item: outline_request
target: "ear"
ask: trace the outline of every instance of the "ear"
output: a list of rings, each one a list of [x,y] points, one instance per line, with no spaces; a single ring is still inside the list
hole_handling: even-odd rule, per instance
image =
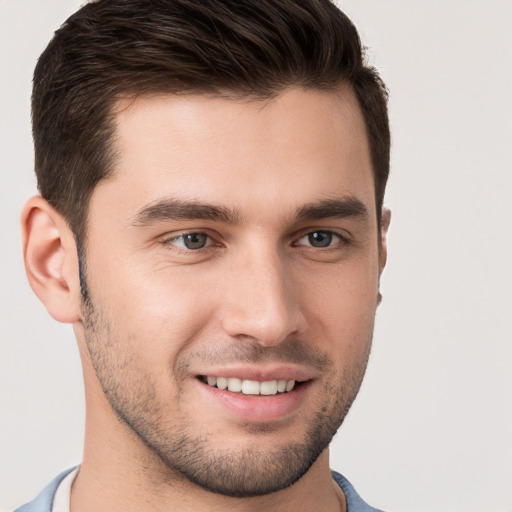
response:
[[[81,306],[77,251],[74,237],[65,219],[46,201],[39,195],[28,200],[22,211],[21,220],[24,262],[29,283],[52,317],[60,322],[69,323],[77,322],[80,318]]]
[[[387,208],[383,208],[381,217],[380,236],[379,266],[379,274],[382,274],[386,264],[387,258],[387,234],[389,227],[391,219],[391,211]]]

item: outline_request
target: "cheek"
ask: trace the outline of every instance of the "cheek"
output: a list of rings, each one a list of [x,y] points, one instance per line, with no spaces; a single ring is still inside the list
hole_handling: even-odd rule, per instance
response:
[[[203,330],[212,316],[214,308],[212,301],[213,294],[204,292],[204,280],[195,280],[190,270],[173,268],[160,269],[135,263],[131,265],[124,261],[116,265],[111,263],[89,267],[102,270],[87,277],[94,306],[102,309],[118,338],[124,339],[143,360],[154,361],[156,365],[171,364],[177,353]]]
[[[309,336],[318,339],[318,343],[329,343],[332,347],[335,356],[345,359],[350,352],[354,358],[362,357],[367,351],[372,338],[375,312],[377,305],[378,283],[378,269],[377,260],[372,258],[346,268],[340,268],[335,272],[331,272],[322,279],[317,276],[315,280],[303,285],[301,294],[304,298],[304,310],[308,320]]]

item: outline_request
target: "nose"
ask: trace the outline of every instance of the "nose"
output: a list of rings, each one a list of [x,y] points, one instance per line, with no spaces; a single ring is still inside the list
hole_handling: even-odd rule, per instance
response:
[[[275,251],[268,250],[255,252],[231,263],[228,280],[224,286],[224,302],[222,310],[222,326],[225,332],[232,337],[251,338],[263,346],[274,346],[293,336],[298,336],[304,331],[305,321],[301,308],[300,290],[292,269]]]

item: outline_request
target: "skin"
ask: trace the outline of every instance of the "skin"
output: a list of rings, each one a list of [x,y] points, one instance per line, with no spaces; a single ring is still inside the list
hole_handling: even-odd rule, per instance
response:
[[[380,276],[386,261],[386,237],[390,212],[384,212],[382,226],[377,225],[372,169],[362,116],[350,87],[342,85],[331,93],[291,88],[264,102],[191,96],[162,96],[119,102],[117,118],[116,140],[118,155],[113,175],[96,186],[90,201],[84,250],[88,300],[82,305],[76,247],[65,220],[40,197],[28,201],[23,214],[25,260],[30,283],[55,319],[73,324],[83,363],[87,410],[84,459],[70,497],[72,512],[112,510],[190,510],[344,510],[344,496],[330,478],[327,446],[359,390],[370,351]],[[252,397],[251,406],[240,412],[236,400],[201,382],[198,375],[274,376],[282,373],[300,377],[308,383],[289,394],[293,399]],[[183,470],[193,454],[199,458],[196,469],[218,463],[218,469],[195,479]],[[187,249],[183,234],[204,233],[205,247]],[[317,248],[312,233],[328,244]],[[241,473],[241,484],[229,484]],[[223,214],[211,216],[212,205]],[[180,461],[179,447],[186,447]]]

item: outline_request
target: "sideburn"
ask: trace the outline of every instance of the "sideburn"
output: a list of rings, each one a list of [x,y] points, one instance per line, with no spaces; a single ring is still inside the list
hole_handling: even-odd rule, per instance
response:
[[[84,247],[82,243],[77,236],[75,236],[76,246],[78,258],[78,264],[79,276],[80,288],[82,303],[82,307],[87,308],[90,304],[90,296],[87,283],[86,274],[86,264]]]

